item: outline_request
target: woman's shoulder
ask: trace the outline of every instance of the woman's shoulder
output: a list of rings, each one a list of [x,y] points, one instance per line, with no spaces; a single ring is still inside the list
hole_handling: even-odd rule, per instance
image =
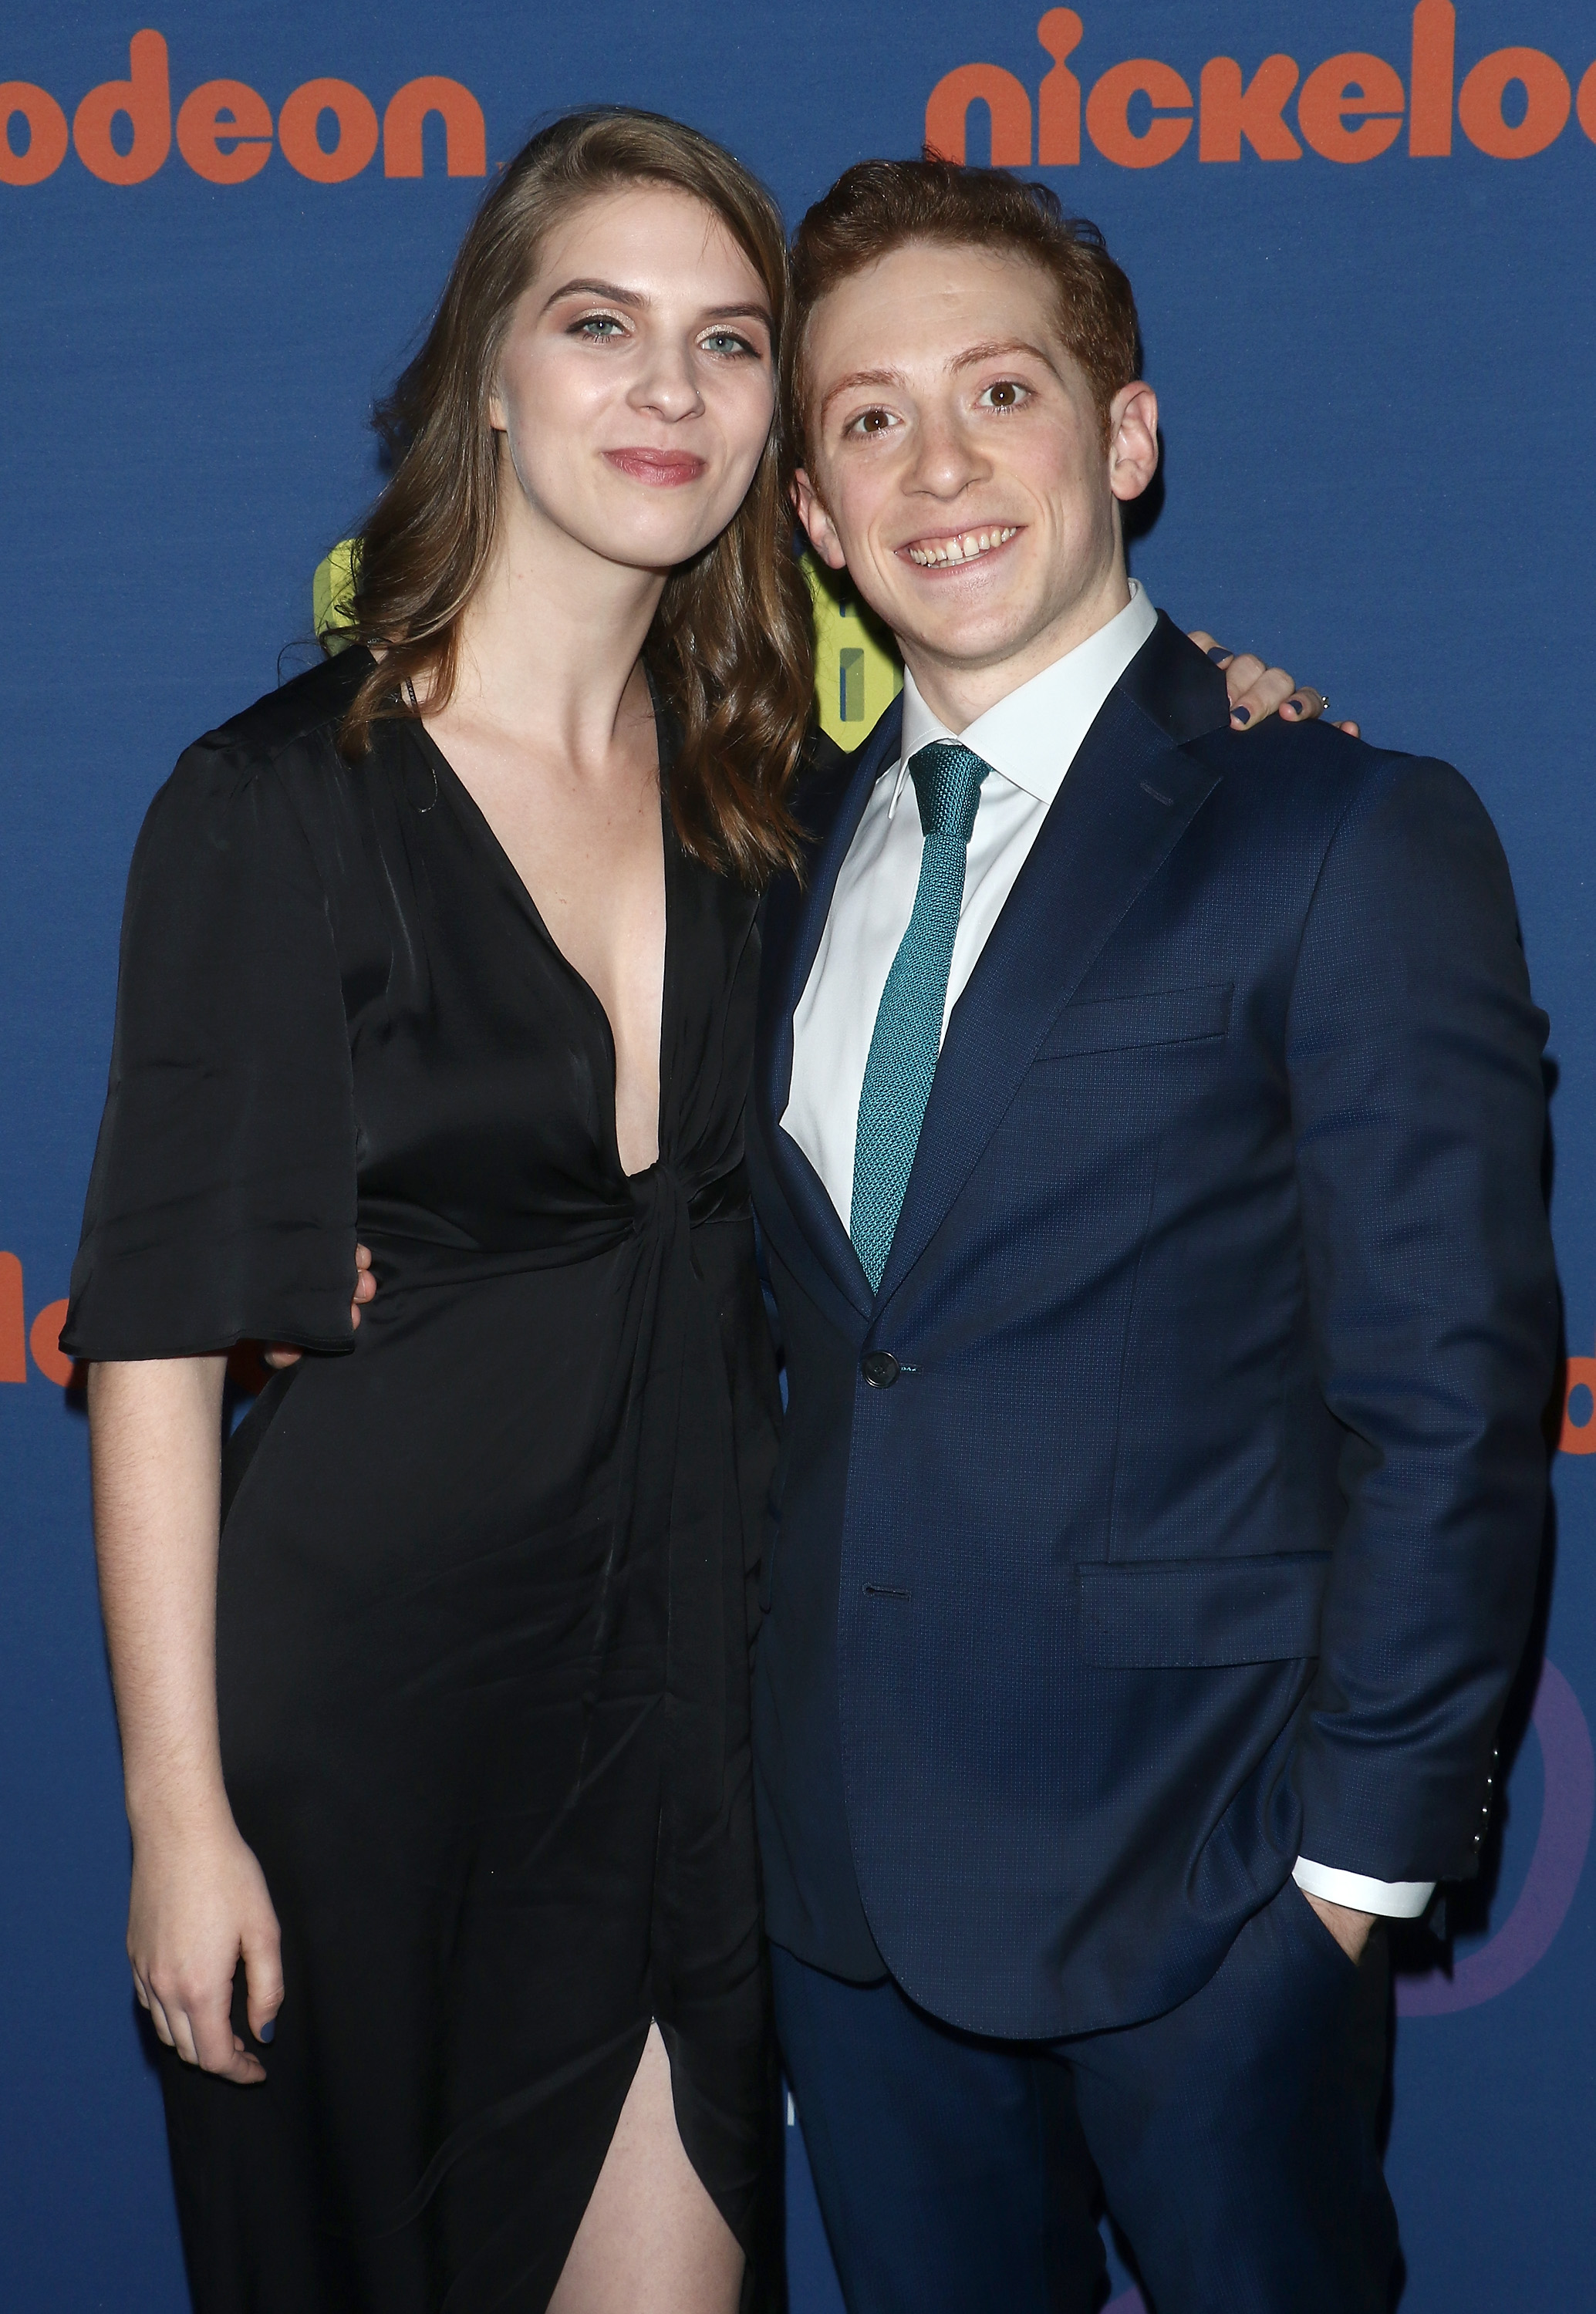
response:
[[[226,762],[244,775],[268,767],[295,748],[321,760],[330,746],[336,754],[338,729],[372,662],[364,649],[350,648],[304,670],[196,740],[181,761],[199,766]]]
[[[336,747],[339,725],[370,662],[365,651],[352,649],[295,676],[190,744],[151,803],[135,854],[134,878],[205,872],[213,882],[230,855],[242,870],[247,860],[257,871],[306,873],[320,849],[312,833],[324,816],[329,788],[337,785],[342,761]]]
[[[371,660],[363,649],[352,648],[304,671],[196,739],[181,755],[172,773],[152,801],[145,833],[173,823],[219,825],[242,817],[260,833],[274,818],[287,822],[303,817],[304,808],[344,766],[338,751],[338,729]]]

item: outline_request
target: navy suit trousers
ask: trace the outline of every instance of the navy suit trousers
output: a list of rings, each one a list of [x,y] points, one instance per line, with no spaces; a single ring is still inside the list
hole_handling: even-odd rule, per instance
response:
[[[1146,2023],[1048,2044],[983,2039],[946,2026],[913,2006],[890,1980],[867,1986],[842,1982],[773,1949],[779,2036],[849,2314],[1092,2314],[1105,2295],[1104,2260],[1093,2214],[1099,2193],[1131,2244],[1152,2314],[1389,2314],[1399,2265],[1395,2213],[1381,2174],[1375,2126],[1385,2072],[1389,1972],[1383,1934],[1377,1927],[1361,1965],[1354,1966],[1292,1881],[1244,1926],[1214,1976],[1185,2003]]]

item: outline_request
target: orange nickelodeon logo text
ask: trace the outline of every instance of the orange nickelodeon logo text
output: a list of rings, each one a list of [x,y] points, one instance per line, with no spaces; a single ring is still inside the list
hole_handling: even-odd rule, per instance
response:
[[[1110,66],[1086,93],[1070,63],[1086,35],[1083,19],[1073,8],[1050,7],[1036,24],[1037,40],[1054,62],[1040,81],[1034,121],[1030,92],[1014,74],[987,62],[960,66],[939,81],[926,105],[927,146],[949,159],[966,160],[970,107],[987,108],[993,166],[1077,165],[1082,159],[1082,130],[1102,157],[1124,168],[1155,167],[1175,157],[1198,126],[1197,158],[1204,163],[1239,162],[1244,144],[1263,162],[1299,161],[1305,144],[1323,158],[1347,164],[1372,160],[1396,144],[1406,119],[1408,155],[1430,159],[1452,154],[1454,118],[1470,144],[1493,158],[1520,161],[1544,151],[1561,136],[1574,112],[1586,136],[1596,143],[1596,63],[1584,72],[1576,94],[1562,65],[1541,49],[1514,45],[1485,55],[1457,82],[1457,10],[1451,0],[1420,0],[1412,13],[1409,84],[1389,61],[1365,52],[1342,52],[1316,66],[1303,80],[1296,59],[1281,53],[1262,59],[1248,80],[1234,57],[1213,57],[1202,68],[1196,98],[1182,75],[1167,63],[1142,57]],[[1285,110],[1301,80],[1292,132]]]
[[[22,1262],[11,1252],[0,1252],[0,1384],[27,1382],[29,1350],[40,1373],[48,1380],[64,1386],[73,1380],[74,1362],[59,1349],[59,1338],[68,1306],[65,1299],[48,1303],[35,1313],[31,1329],[26,1326]]]
[[[1571,1356],[1566,1359],[1561,1432],[1558,1442],[1559,1452],[1579,1455],[1596,1453],[1596,1356]],[[1576,1409],[1576,1393],[1583,1393]]]
[[[212,184],[235,186],[255,176],[268,164],[274,145],[299,175],[321,185],[343,182],[363,172],[382,147],[384,177],[418,179],[423,175],[423,123],[432,114],[443,121],[448,176],[483,177],[487,171],[483,112],[472,93],[456,80],[430,75],[407,83],[388,101],[380,125],[375,105],[357,86],[339,78],[314,78],[291,92],[274,118],[263,96],[241,80],[216,79],[194,88],[183,100],[174,118],[177,149],[191,172]],[[72,145],[84,168],[108,184],[124,187],[143,183],[166,164],[174,131],[167,41],[157,31],[142,30],[130,39],[128,78],[110,80],[90,90],[75,108],[69,134],[66,110],[47,90],[24,81],[0,82],[0,183],[31,187],[55,173]]]

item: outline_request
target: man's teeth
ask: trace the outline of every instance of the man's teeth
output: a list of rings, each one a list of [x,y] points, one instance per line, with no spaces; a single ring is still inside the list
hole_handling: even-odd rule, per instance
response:
[[[957,564],[975,559],[1005,543],[1016,534],[1018,526],[1005,526],[968,532],[958,536],[910,545],[906,550],[911,559],[921,567]]]

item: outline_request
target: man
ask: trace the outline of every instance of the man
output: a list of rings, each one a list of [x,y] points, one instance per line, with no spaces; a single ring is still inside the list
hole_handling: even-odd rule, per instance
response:
[[[851,170],[799,228],[788,393],[804,527],[896,637],[906,687],[862,749],[811,795],[808,871],[771,896],[750,1153],[791,1390],[756,1670],[756,1759],[779,2030],[850,2312],[1090,2309],[1099,2286],[1091,2163],[1160,2314],[1370,2314],[1389,2302],[1397,2237],[1374,2141],[1388,1983],[1377,1920],[1422,1912],[1437,1880],[1473,1870],[1492,1804],[1494,1731],[1526,1633],[1541,1524],[1556,1301],[1540,1186],[1543,1019],[1530,1002],[1505,862],[1478,800],[1444,764],[1378,753],[1333,730],[1232,732],[1222,676],[1127,579],[1119,513],[1153,478],[1158,420],[1124,276],[1037,188],[931,161]]]

